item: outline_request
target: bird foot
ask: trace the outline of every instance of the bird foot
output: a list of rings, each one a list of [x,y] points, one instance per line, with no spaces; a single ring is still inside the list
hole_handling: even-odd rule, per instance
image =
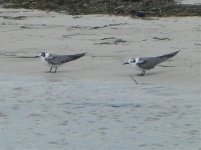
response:
[[[137,74],[137,76],[141,76],[141,77],[145,75],[143,74]]]
[[[140,74],[136,74],[139,76],[144,76],[145,75],[145,71],[141,71],[143,72]]]

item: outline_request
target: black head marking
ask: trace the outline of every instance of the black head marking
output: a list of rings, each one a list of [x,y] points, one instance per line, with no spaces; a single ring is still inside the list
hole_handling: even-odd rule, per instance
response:
[[[131,59],[130,62],[131,63],[135,63],[137,61],[135,59]]]
[[[42,52],[41,55],[43,57],[45,57],[45,52]]]

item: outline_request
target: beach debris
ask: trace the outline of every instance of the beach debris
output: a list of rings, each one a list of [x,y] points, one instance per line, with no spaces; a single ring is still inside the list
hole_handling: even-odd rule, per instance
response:
[[[124,104],[111,104],[108,106],[115,108],[128,107],[143,107],[139,104],[133,104],[132,103],[130,104],[131,103],[127,104],[122,103]]]
[[[160,40],[169,40],[171,39],[167,37],[161,38],[157,37],[153,37],[153,39]]]
[[[32,29],[32,28],[24,25],[22,26],[20,26],[20,28],[25,29]]]
[[[82,26],[78,25],[74,26],[72,26],[68,29],[91,29],[91,30],[104,28],[109,27],[118,26],[122,25],[126,25],[128,23],[119,23],[115,24],[111,24],[100,26],[88,27],[90,26]]]
[[[75,19],[82,18],[82,16],[78,15],[74,15],[73,18]]]
[[[81,0],[83,1],[75,0],[53,0],[49,1],[43,0],[5,0],[5,3],[3,3],[3,7],[6,8],[21,8],[32,9],[51,10],[64,13],[73,15],[94,14],[103,14],[126,15],[136,15],[143,18],[143,17],[156,16],[166,16],[164,17],[171,16],[200,16],[201,14],[201,6],[199,3],[194,5],[182,4],[178,4],[173,0],[103,0]],[[138,10],[138,14],[134,13],[137,12]],[[151,13],[148,12],[153,12]]]
[[[84,27],[77,25],[79,26],[71,26],[71,28],[76,29],[82,29]]]
[[[108,37],[110,38],[105,38],[99,39],[104,42],[99,43],[97,44],[102,44],[100,45],[106,44],[110,45],[122,43],[126,43],[128,41],[125,40],[113,37]]]
[[[199,43],[194,43],[194,45],[196,45],[201,46],[201,44]]]
[[[96,26],[91,28],[91,29],[95,29],[104,28],[108,26],[106,25],[102,26]]]
[[[120,39],[116,39],[114,42],[114,44],[122,43],[126,43],[128,41]]]
[[[126,25],[128,23],[120,23],[116,24],[110,24],[101,26],[97,26],[90,28],[93,29],[97,29],[109,27],[117,26],[122,25]]]
[[[28,17],[26,16],[18,16],[14,17],[8,16],[0,16],[1,17],[4,19],[15,20],[23,20]]]
[[[146,15],[144,11],[136,11],[136,16],[139,17],[145,17]]]

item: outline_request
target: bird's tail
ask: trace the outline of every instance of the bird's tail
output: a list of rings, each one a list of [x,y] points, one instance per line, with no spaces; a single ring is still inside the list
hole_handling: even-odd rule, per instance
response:
[[[166,54],[161,56],[155,57],[158,58],[159,58],[160,62],[159,60],[158,64],[163,62],[175,56],[180,50],[169,54]]]

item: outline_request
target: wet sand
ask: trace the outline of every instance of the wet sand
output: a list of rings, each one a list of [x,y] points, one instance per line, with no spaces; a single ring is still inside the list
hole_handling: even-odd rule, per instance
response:
[[[54,149],[91,150],[95,149],[102,150],[109,149],[113,150],[154,149],[163,150],[176,149],[187,150],[200,148],[200,91],[200,50],[201,46],[200,37],[201,26],[198,17],[184,17],[132,19],[133,18],[102,15],[72,16],[50,12],[20,9],[0,9],[0,61],[1,65],[0,78],[0,103],[1,107],[0,114],[0,149]],[[122,66],[123,62],[132,57],[143,56],[155,56],[172,52],[182,50],[179,54],[170,60],[162,64],[170,67],[158,67],[148,72],[143,78],[136,75],[140,72],[131,66]],[[73,62],[64,65],[59,68],[57,73],[46,73],[50,69],[40,62],[39,58],[15,58],[23,56],[35,56],[44,51],[60,54],[72,54],[82,52],[87,52],[86,56]],[[139,84],[135,84],[129,76],[130,73]]]

